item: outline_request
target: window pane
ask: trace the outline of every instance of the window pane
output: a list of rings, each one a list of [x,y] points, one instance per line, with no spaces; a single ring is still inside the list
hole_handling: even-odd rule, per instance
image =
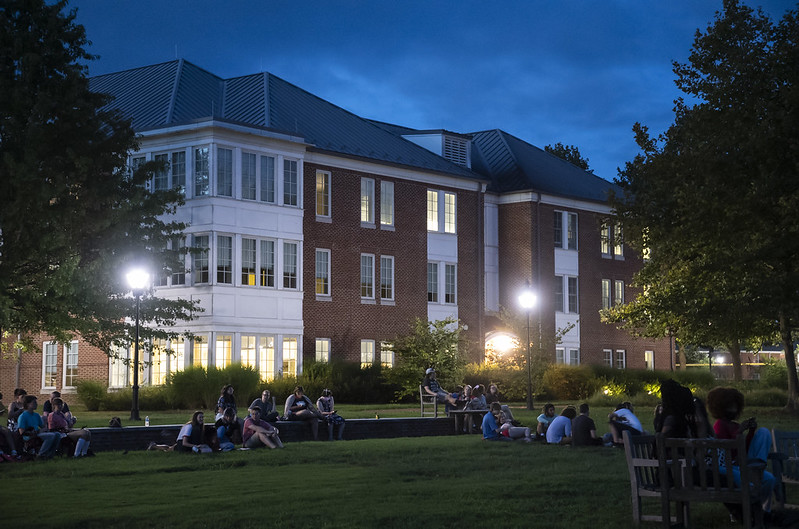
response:
[[[233,152],[231,149],[217,148],[217,194],[221,196],[232,196],[233,186],[232,188],[233,174],[233,163],[232,156]]]
[[[330,359],[330,339],[318,338],[315,341],[315,361],[320,362],[327,363]]]
[[[381,364],[385,367],[394,367],[394,355],[393,344],[386,342],[381,342]]]
[[[615,367],[621,369],[625,368],[626,363],[625,360],[625,351],[623,350],[617,350],[616,352],[616,356]]]
[[[568,222],[567,231],[568,245],[568,249],[573,250],[577,250],[577,244],[578,228],[577,224],[578,218],[576,213],[568,213]]]
[[[150,381],[151,385],[162,385],[166,383],[167,369],[168,364],[167,343],[165,339],[154,339],[152,343],[151,370],[151,374]]]
[[[381,191],[380,211],[381,223],[383,225],[394,225],[394,186],[393,182],[382,181],[380,185]]]
[[[57,374],[58,352],[58,344],[54,343],[49,343],[44,346],[45,363],[44,370],[44,387],[57,387]]]
[[[611,281],[608,279],[603,279],[601,283],[602,294],[602,308],[605,309],[610,308],[611,304]]]
[[[196,249],[192,256],[193,263],[192,267],[194,272],[194,283],[209,283],[209,259],[208,255],[209,243],[209,236],[205,235],[194,235],[194,248]]]
[[[614,282],[614,303],[619,304],[624,304],[624,282],[618,280]]]
[[[563,312],[564,305],[563,276],[555,276],[555,280],[553,284],[553,300],[554,310],[557,312]]]
[[[456,195],[453,193],[444,193],[445,207],[444,213],[445,213],[444,219],[445,223],[444,225],[446,233],[456,233]]]
[[[361,254],[361,279],[360,283],[361,287],[361,298],[374,298],[374,256]]]
[[[427,268],[427,280],[428,302],[438,303],[438,263],[428,263]]]
[[[315,288],[315,293],[318,295],[330,295],[329,282],[329,268],[330,264],[329,259],[329,251],[323,250],[316,250],[316,265]]]
[[[562,349],[558,348],[557,350],[556,348],[556,364],[564,364],[565,362],[564,353],[564,349]]]
[[[112,358],[111,367],[111,371],[109,379],[109,385],[112,387],[125,387],[129,385],[131,370],[129,366],[126,362],[129,358],[129,349],[126,347],[120,347],[111,345],[111,352]]]
[[[555,211],[553,218],[553,226],[554,248],[563,248],[563,214],[559,211]]]
[[[445,264],[445,297],[444,302],[447,303],[452,304],[456,303],[456,265],[452,264]]]
[[[250,239],[242,238],[241,242],[242,264],[241,263],[242,269],[241,284],[247,286],[256,286],[256,239]]]
[[[186,178],[186,151],[176,151],[171,154],[171,166],[172,188],[177,190],[185,194]]]
[[[361,178],[361,222],[368,223],[374,223],[374,180],[366,178]]]
[[[65,386],[69,387],[73,387],[76,385],[78,378],[78,342],[72,342],[65,346],[66,352],[65,379]]]
[[[438,222],[438,191],[427,189],[427,231],[438,231],[439,227]]]
[[[171,240],[171,248],[179,253],[178,258],[177,269],[173,270],[172,277],[172,286],[183,285],[185,284],[185,247],[186,243],[185,237],[176,237]]]
[[[217,236],[217,283],[232,284],[232,237],[226,236]]]
[[[330,216],[330,174],[322,171],[316,171],[316,215],[321,216]]]
[[[241,338],[240,355],[242,366],[257,368],[256,361],[256,336],[251,336],[243,335]]]
[[[282,375],[287,376],[297,376],[297,365],[298,343],[297,338],[291,338],[287,337],[283,339]]]
[[[573,313],[578,313],[578,294],[577,290],[578,286],[577,279],[576,277],[568,277],[568,312]]]
[[[394,299],[394,258],[390,256],[381,256],[380,285],[381,290],[380,297],[383,299],[390,300]]]
[[[260,286],[275,287],[275,242],[267,240],[268,241],[261,241],[261,254],[260,277]]]
[[[572,365],[579,365],[579,350],[574,349],[570,349],[569,352],[570,353],[569,362]]]
[[[275,341],[273,336],[262,336],[259,341],[259,363],[260,367],[259,372],[262,379],[266,381],[274,380],[275,376],[275,356],[274,345]]]
[[[193,366],[200,366],[206,368],[208,367],[208,339],[202,336],[196,336],[193,345]]]
[[[603,224],[600,231],[600,237],[601,253],[604,255],[610,255],[610,226],[606,224]]]
[[[604,358],[604,364],[610,367],[613,367],[613,354],[612,350],[606,350],[608,349],[604,350],[603,349]]]
[[[623,256],[623,230],[621,225],[617,224],[614,227],[614,256]]]
[[[368,340],[361,340],[361,367],[367,367],[371,366],[374,362],[374,341]]]
[[[242,153],[241,186],[243,199],[254,200],[256,199],[256,155],[251,153]]]
[[[274,157],[266,156],[261,156],[261,170],[260,181],[261,185],[260,196],[260,200],[265,202],[274,203],[275,201],[275,161]]]
[[[185,352],[185,340],[182,336],[177,338],[172,339],[170,344],[172,356],[170,360],[170,374],[181,370],[184,368]]]
[[[284,255],[283,258],[283,288],[292,289],[297,289],[297,244],[285,242],[283,246]]]
[[[215,347],[215,364],[217,368],[223,368],[231,363],[232,337],[231,335],[217,335]]]
[[[160,191],[167,190],[169,187],[169,173],[168,154],[159,154],[154,156],[154,160],[159,163],[159,167],[155,173],[154,178],[154,191]]]
[[[194,197],[205,196],[209,195],[209,152],[207,147],[194,148]]]
[[[645,351],[645,359],[644,357],[645,363],[645,368],[648,370],[654,370],[654,355],[653,351]]]
[[[297,161],[291,160],[284,160],[284,197],[283,202],[285,205],[296,206],[298,205],[298,168]]]

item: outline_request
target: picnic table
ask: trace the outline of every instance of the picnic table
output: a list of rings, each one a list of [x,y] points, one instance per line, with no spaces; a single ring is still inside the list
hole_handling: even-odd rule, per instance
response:
[[[481,423],[483,416],[490,410],[486,409],[479,410],[465,409],[453,409],[449,411],[450,416],[454,417],[455,429],[456,434],[467,433],[473,433],[473,430],[475,415]]]

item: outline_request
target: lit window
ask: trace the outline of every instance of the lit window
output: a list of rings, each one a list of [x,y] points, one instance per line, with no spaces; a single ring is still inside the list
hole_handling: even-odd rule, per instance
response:
[[[330,339],[326,338],[316,338],[315,343],[315,358],[316,362],[327,363],[330,361]]]
[[[316,216],[330,217],[330,178],[331,176],[329,172],[317,171],[316,174]]]
[[[615,361],[615,368],[622,369],[626,367],[626,350],[616,350]]]
[[[553,217],[553,226],[554,248],[563,248],[563,212],[559,211],[555,211]]]
[[[193,343],[193,365],[205,368],[208,368],[208,339],[202,336],[195,336]]]
[[[65,360],[64,383],[64,387],[72,387],[76,386],[78,378],[78,341],[74,341],[65,345]]]
[[[374,363],[375,343],[373,340],[361,340],[361,366],[362,368],[371,366]]]
[[[273,380],[275,377],[275,340],[273,336],[262,336],[259,340],[259,371],[261,379],[267,381]]]
[[[294,206],[298,206],[298,191],[299,187],[298,176],[298,166],[297,161],[291,160],[284,160],[284,187],[283,191],[284,197],[283,201],[284,205]]]
[[[217,335],[215,346],[215,363],[216,367],[222,369],[231,363],[232,339],[232,335]]]
[[[623,257],[623,228],[619,223],[614,226],[613,245],[614,243],[614,253],[613,251],[615,257]]]
[[[274,241],[269,240],[260,241],[261,254],[260,275],[260,286],[273,287],[275,286],[275,245]]]
[[[242,199],[251,200],[255,200],[257,191],[256,168],[256,164],[257,158],[256,154],[244,152],[241,157],[241,191]]]
[[[601,284],[602,306],[603,309],[608,309],[611,305],[611,280],[607,279],[602,279]]]
[[[553,285],[553,300],[554,310],[557,312],[563,312],[564,308],[564,297],[563,276],[556,276]]]
[[[330,250],[318,249],[316,250],[315,285],[315,293],[318,295],[330,296]]]
[[[260,193],[260,200],[264,202],[273,203],[275,202],[275,158],[270,156],[260,156],[261,167],[260,182],[261,186]]]
[[[394,300],[394,257],[390,256],[381,256],[380,285],[380,297],[385,300]]]
[[[223,284],[232,284],[233,277],[232,268],[232,237],[228,236],[217,236],[217,282]]]
[[[616,280],[614,283],[614,302],[617,304],[624,304],[624,282],[620,280]]]
[[[209,193],[209,151],[207,147],[196,147],[194,150],[194,197],[207,196]]]
[[[184,369],[185,353],[185,338],[181,337],[178,337],[171,340],[170,345],[171,352],[174,356],[170,360],[170,373],[174,373],[183,369]]]
[[[165,339],[161,338],[157,338],[152,340],[151,367],[150,385],[162,385],[166,383],[167,370],[168,364],[167,343]]]
[[[381,225],[388,226],[394,226],[394,183],[392,182],[382,181],[380,185],[381,190],[380,213]]]
[[[444,303],[452,304],[456,304],[456,286],[457,282],[456,275],[456,265],[452,264],[445,264],[445,290]]]
[[[129,361],[130,355],[129,348],[111,345],[111,366],[109,378],[109,387],[125,387],[129,385],[131,380],[132,368]]]
[[[645,351],[644,353],[645,369],[650,370],[654,370],[654,352],[650,350],[651,351]]]
[[[205,235],[194,235],[193,238],[195,250],[192,255],[192,264],[194,280],[194,284],[209,283],[209,258],[208,254],[209,244],[209,236]]]
[[[361,178],[360,210],[361,211],[360,218],[362,223],[373,224],[374,222],[374,180],[367,178]]]
[[[44,363],[43,374],[44,376],[43,387],[57,387],[57,375],[58,353],[58,343],[44,343]]]
[[[393,368],[395,359],[394,355],[393,344],[389,342],[381,342],[381,363],[383,367]]]
[[[578,313],[578,282],[576,277],[568,277],[567,284],[568,282],[568,312],[573,313]]]
[[[438,263],[433,263],[429,262],[427,265],[427,301],[433,303],[438,303]]]
[[[245,286],[256,286],[256,257],[257,253],[256,248],[256,239],[241,238],[241,259],[242,263],[241,284]]]
[[[444,193],[444,231],[447,233],[456,233],[456,195],[453,193]]]
[[[217,195],[222,196],[232,196],[233,192],[233,161],[232,157],[233,153],[232,149],[217,148]]]
[[[568,221],[567,228],[567,234],[568,250],[577,250],[577,246],[578,226],[577,227],[578,218],[576,213],[568,213],[567,216]]]
[[[297,243],[284,242],[283,247],[283,288],[288,289],[297,289],[297,284],[298,254]]]
[[[240,356],[242,366],[256,368],[256,336],[246,335],[241,335]]]
[[[607,224],[603,224],[600,229],[600,240],[601,254],[605,256],[610,256],[610,247],[611,237],[610,226]]]
[[[361,254],[360,281],[360,286],[361,298],[365,298],[374,299],[374,256],[370,254]]]
[[[438,231],[439,227],[438,214],[438,191],[427,189],[427,231]]]
[[[296,337],[283,337],[282,362],[282,374],[285,376],[297,376],[298,341]]]

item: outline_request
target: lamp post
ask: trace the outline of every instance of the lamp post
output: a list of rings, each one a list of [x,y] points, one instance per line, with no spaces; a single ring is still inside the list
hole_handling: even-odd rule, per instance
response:
[[[529,289],[529,283],[525,290],[519,296],[518,300],[521,307],[527,311],[527,394],[526,403],[528,411],[533,409],[532,388],[532,380],[531,369],[532,359],[530,335],[530,325],[531,311],[537,302],[537,295]]]
[[[125,276],[136,300],[135,325],[135,339],[133,368],[132,405],[130,419],[140,421],[139,411],[138,392],[139,388],[138,381],[139,349],[139,343],[140,339],[139,332],[140,321],[139,317],[140,305],[140,299],[149,281],[149,275],[146,271],[139,269],[133,269]]]

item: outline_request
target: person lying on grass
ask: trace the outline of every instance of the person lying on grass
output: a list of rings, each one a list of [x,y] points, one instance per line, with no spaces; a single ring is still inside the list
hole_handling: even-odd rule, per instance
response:
[[[507,406],[502,406],[498,401],[491,404],[492,408],[496,404],[500,405],[499,421],[502,423],[499,429],[501,435],[512,440],[522,439],[526,442],[531,442],[532,440],[530,427],[513,426],[514,419]]]
[[[243,441],[243,447],[252,449],[265,446],[271,449],[279,448],[283,448],[283,444],[279,437],[279,430],[265,421],[261,419],[261,412],[259,407],[254,407],[249,410],[250,415],[245,421],[242,435]]]

